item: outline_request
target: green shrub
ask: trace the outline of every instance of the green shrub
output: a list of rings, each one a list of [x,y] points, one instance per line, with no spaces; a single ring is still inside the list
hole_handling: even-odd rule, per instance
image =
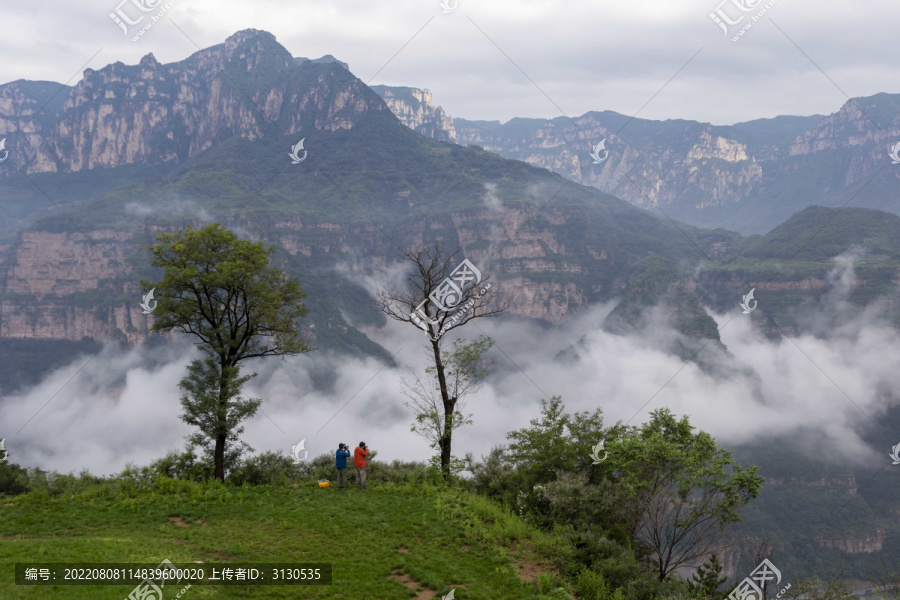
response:
[[[537,584],[541,600],[573,600],[572,594],[568,592],[564,586],[560,585],[559,579],[548,573],[539,573],[537,579]]]
[[[147,473],[141,474],[144,479],[156,476],[162,476],[174,479],[179,479],[197,482],[206,481],[213,477],[214,466],[211,460],[199,453],[194,445],[188,445],[183,452],[179,452],[174,450],[169,452],[162,458],[152,462],[147,469]]]
[[[712,554],[705,564],[699,565],[696,573],[692,575],[691,579],[686,582],[687,589],[694,598],[703,598],[716,599],[720,596],[719,589],[727,582],[727,577],[722,575],[723,567],[719,561],[716,554]]]
[[[537,584],[539,592],[543,594],[548,592],[554,587],[553,584],[554,583],[552,577],[549,573],[540,573],[537,577]]]
[[[91,475],[86,469],[77,476],[73,474],[61,474],[54,472],[48,472],[37,469],[29,469],[27,473],[27,490],[33,492],[38,492],[43,496],[50,498],[69,497],[82,493],[91,488],[95,488],[103,483],[104,478]]]
[[[468,469],[473,475],[468,483],[469,489],[475,493],[499,500],[504,504],[510,507],[515,507],[517,497],[519,493],[531,488],[523,472],[514,468],[505,453],[505,449],[501,447],[493,447],[487,457],[480,462],[475,462],[471,455],[467,456]]]
[[[539,600],[573,600],[573,596],[563,587],[558,587],[553,590],[547,594],[542,594],[539,598]]]
[[[576,588],[580,600],[624,600],[624,594],[621,588],[612,592],[609,585],[601,573],[585,567],[579,573],[576,579]]]
[[[6,462],[0,465],[0,497],[5,496],[12,496],[22,494],[28,491],[28,475],[26,470],[18,465]]]
[[[292,458],[276,452],[264,452],[264,453],[244,459],[239,466],[228,478],[228,482],[238,485],[285,485],[290,481],[299,477],[301,473],[300,467],[294,463]]]

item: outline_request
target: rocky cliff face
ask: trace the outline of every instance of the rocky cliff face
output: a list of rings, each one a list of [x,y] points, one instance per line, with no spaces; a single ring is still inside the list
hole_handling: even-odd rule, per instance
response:
[[[828,538],[822,535],[813,535],[812,537],[822,548],[835,548],[840,550],[849,554],[862,553],[869,553],[881,551],[885,540],[885,530],[877,526],[871,534],[855,535],[837,538]]]
[[[0,310],[0,338],[51,339],[81,340],[85,336],[97,340],[126,340],[134,344],[146,341],[153,315],[145,315],[140,307],[141,292],[131,258],[144,250],[133,232],[90,230],[90,242],[81,234],[23,231],[6,261],[6,279]],[[519,209],[504,208],[468,211],[452,214],[450,225],[459,239],[464,255],[481,264],[514,264],[521,275],[509,273],[503,279],[503,291],[515,298],[510,313],[559,324],[586,307],[593,292],[573,283],[538,282],[526,277],[526,273],[558,270],[559,252],[565,252],[566,241],[560,237],[560,228],[531,233],[520,230],[527,217]],[[293,255],[311,256],[314,251],[325,257],[336,256],[364,247],[384,267],[394,255],[386,255],[381,233],[373,227],[359,227],[338,223],[303,222],[298,220],[276,222],[264,241],[277,244]],[[488,217],[495,223],[494,243],[484,247],[482,225]],[[114,306],[96,302],[98,296],[120,299]],[[571,217],[557,214],[554,219],[557,226],[564,226]],[[597,260],[607,260],[605,251],[595,252]],[[261,241],[258,233],[250,233],[250,240]]]
[[[653,139],[636,140],[616,134],[618,123],[612,123],[610,113],[589,113],[573,120],[557,119],[546,121],[516,119],[505,124],[454,119],[458,143],[477,145],[508,158],[520,160],[555,172],[574,181],[595,187],[644,208],[669,205],[685,196],[696,197],[696,207],[718,206],[740,201],[760,185],[764,175],[757,156],[750,156],[747,144],[721,134],[715,126],[693,123],[686,127],[676,147],[669,147]],[[595,166],[590,154],[593,146],[603,140],[610,154],[605,162]],[[626,178],[626,174],[638,184],[639,188]],[[661,137],[669,136],[669,131],[661,131]]]
[[[136,65],[112,64],[98,70],[88,69],[74,88],[47,82],[18,81],[0,86],[0,138],[7,138],[9,157],[0,170],[0,180],[19,171],[29,174],[82,172],[131,165],[177,165],[233,137],[252,141],[267,136],[302,135],[319,130],[351,129],[371,114],[392,116],[382,100],[345,69],[347,65],[329,56],[314,60],[292,57],[269,33],[245,29],[220,44],[200,51],[183,61],[163,66],[150,53]],[[143,249],[128,232],[93,230],[85,222],[77,234],[25,231],[13,245],[1,247],[4,268],[0,270],[0,338],[59,339],[125,339],[136,343],[146,338],[149,323],[138,304],[140,297],[131,259]],[[117,306],[109,306],[112,298],[121,299]]]
[[[404,125],[421,134],[441,141],[456,142],[457,138],[453,120],[445,112],[441,106],[434,107],[431,91],[408,87],[377,86],[371,88],[382,97],[389,108],[400,120]]]
[[[26,232],[22,234],[7,267],[4,298],[0,305],[0,338],[63,339],[78,341],[85,337],[97,340],[127,340],[132,343],[143,341],[146,337],[150,323],[139,306],[140,296],[138,285],[128,278],[132,271],[128,259],[140,249],[129,233],[108,231],[92,231],[90,242],[81,234]],[[120,306],[98,309],[91,301],[98,294],[135,298],[135,302],[123,302]]]
[[[253,141],[272,136],[354,128],[371,114],[394,121],[389,105],[332,57],[315,60],[293,57],[266,32],[245,30],[180,62],[164,65],[148,54],[136,65],[112,64],[98,70],[88,69],[75,87],[18,82],[0,86],[0,125],[14,141],[4,175],[20,171],[58,176],[130,165],[179,165],[233,138]],[[24,232],[6,249],[0,276],[0,338],[94,340],[121,339],[139,343],[147,337],[151,317],[142,314],[135,256],[145,256],[149,237],[140,235],[142,225],[125,232],[91,228],[89,219],[78,219],[78,233],[63,233],[54,228]],[[546,209],[547,227],[523,226],[532,215],[529,208],[493,206],[482,209],[468,209],[441,217],[448,239],[457,239],[467,257],[505,265],[504,291],[515,297],[512,313],[557,324],[581,309],[607,284],[593,281],[593,288],[569,281],[546,281],[529,275],[564,271],[579,276],[594,261],[610,273],[607,245],[591,245],[587,260],[572,260],[567,223],[580,217],[564,210]],[[247,236],[277,243],[293,256],[309,256],[320,251],[326,258],[353,251],[388,261],[381,233],[371,226],[355,227],[344,222],[276,220],[272,227],[259,228],[245,222]],[[450,142],[456,136],[452,121],[440,107],[435,107],[429,91],[410,88],[377,88],[379,92],[409,127]],[[396,201],[413,206],[408,192],[400,191]],[[409,226],[434,230],[435,222],[421,222]],[[69,219],[61,228],[66,232],[75,221]],[[494,228],[486,235],[486,222]]]
[[[874,141],[879,146],[877,154],[882,155],[881,148],[886,148],[896,142],[898,130],[896,113],[900,100],[897,95],[879,94],[868,98],[858,98],[847,102],[838,112],[821,119],[817,126],[797,137],[790,146],[789,151],[790,156],[802,156],[831,151],[846,147],[860,147]],[[885,105],[890,105],[894,110],[885,115]]]
[[[9,137],[10,167],[0,170],[0,178],[22,168],[26,173],[69,172],[134,164],[179,163],[230,137],[256,139],[266,135],[299,134],[319,129],[350,129],[368,112],[388,111],[382,100],[334,60],[295,60],[269,33],[247,29],[228,38],[225,43],[200,51],[183,61],[162,66],[150,53],[137,65],[111,64],[99,70],[87,69],[78,84],[59,93],[59,85],[16,82],[0,86],[0,135]],[[46,107],[38,119],[33,119],[52,87],[60,99]]]

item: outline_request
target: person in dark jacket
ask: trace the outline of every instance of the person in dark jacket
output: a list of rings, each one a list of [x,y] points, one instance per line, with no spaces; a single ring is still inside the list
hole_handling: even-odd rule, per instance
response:
[[[362,489],[367,489],[366,480],[366,469],[367,465],[366,458],[370,454],[365,442],[360,442],[359,446],[355,449],[354,461],[354,465],[356,469],[356,487]]]
[[[347,477],[346,473],[347,467],[347,459],[350,455],[347,445],[340,443],[336,455],[336,466],[338,475],[337,482],[337,488],[343,488],[347,487]]]

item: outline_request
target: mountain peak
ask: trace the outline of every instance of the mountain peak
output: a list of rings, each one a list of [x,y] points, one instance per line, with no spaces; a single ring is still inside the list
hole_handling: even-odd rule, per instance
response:
[[[264,41],[278,43],[274,35],[267,31],[248,28],[234,33],[225,40],[226,47],[230,49],[246,42],[257,42]]]
[[[138,66],[146,68],[149,67],[158,67],[160,64],[152,52],[141,58]]]
[[[402,86],[393,86],[377,85],[371,87],[385,102],[391,110],[406,126],[423,135],[442,141],[456,141],[456,134],[452,118],[448,116],[441,106],[434,106],[431,90]]]
[[[22,117],[47,104],[47,109],[35,122],[40,128],[30,133],[28,149],[12,157],[29,172],[71,172],[135,164],[176,164],[195,156],[232,137],[255,140],[270,134],[308,132],[318,129],[349,129],[368,118],[369,113],[391,116],[384,102],[348,71],[332,67],[332,62],[345,65],[330,55],[314,60],[293,58],[270,32],[247,28],[230,35],[225,42],[206,48],[179,62],[161,64],[151,52],[144,55],[138,65],[115,62],[96,70],[85,68],[82,80],[64,94],[59,94],[59,86],[24,86],[13,84],[0,85],[0,106],[8,107],[0,117],[0,131],[16,131]],[[1,178],[15,171],[0,170]]]
[[[349,71],[349,65],[330,54],[327,54],[317,59],[311,59],[304,57],[296,57],[293,59],[295,64],[302,64],[306,63],[319,64],[327,64],[332,63],[341,65],[345,69]]]
[[[289,69],[293,61],[291,54],[278,42],[273,34],[262,30],[246,29],[237,32],[227,38],[224,45],[224,64],[230,63],[234,66],[249,73],[258,70],[262,72],[282,72]]]

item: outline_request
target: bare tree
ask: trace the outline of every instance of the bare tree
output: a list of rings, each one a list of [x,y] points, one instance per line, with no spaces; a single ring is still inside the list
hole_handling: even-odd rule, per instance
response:
[[[395,320],[408,323],[426,332],[440,398],[438,418],[444,422],[436,443],[440,450],[441,468],[446,478],[450,477],[452,435],[460,388],[448,386],[447,370],[441,348],[446,333],[463,326],[477,318],[498,316],[508,309],[509,300],[491,285],[489,273],[483,273],[467,260],[460,263],[456,257],[459,251],[449,254],[442,245],[436,243],[430,246],[417,246],[404,252],[403,258],[414,266],[413,272],[407,279],[406,290],[398,291],[394,285],[377,290],[377,302],[380,310]]]
[[[678,483],[672,479],[667,478],[656,483],[657,488],[641,496],[640,510],[629,513],[629,524],[633,527],[635,539],[644,543],[649,551],[661,582],[673,570],[708,556],[714,551],[720,526],[715,510],[724,495],[715,490],[702,489],[692,494],[671,493]]]
[[[762,563],[765,558],[771,560],[773,553],[773,548],[770,538],[767,537],[762,539],[754,549],[754,569],[758,565]],[[768,597],[768,578],[763,583],[761,588],[763,593],[762,600],[766,600]]]

